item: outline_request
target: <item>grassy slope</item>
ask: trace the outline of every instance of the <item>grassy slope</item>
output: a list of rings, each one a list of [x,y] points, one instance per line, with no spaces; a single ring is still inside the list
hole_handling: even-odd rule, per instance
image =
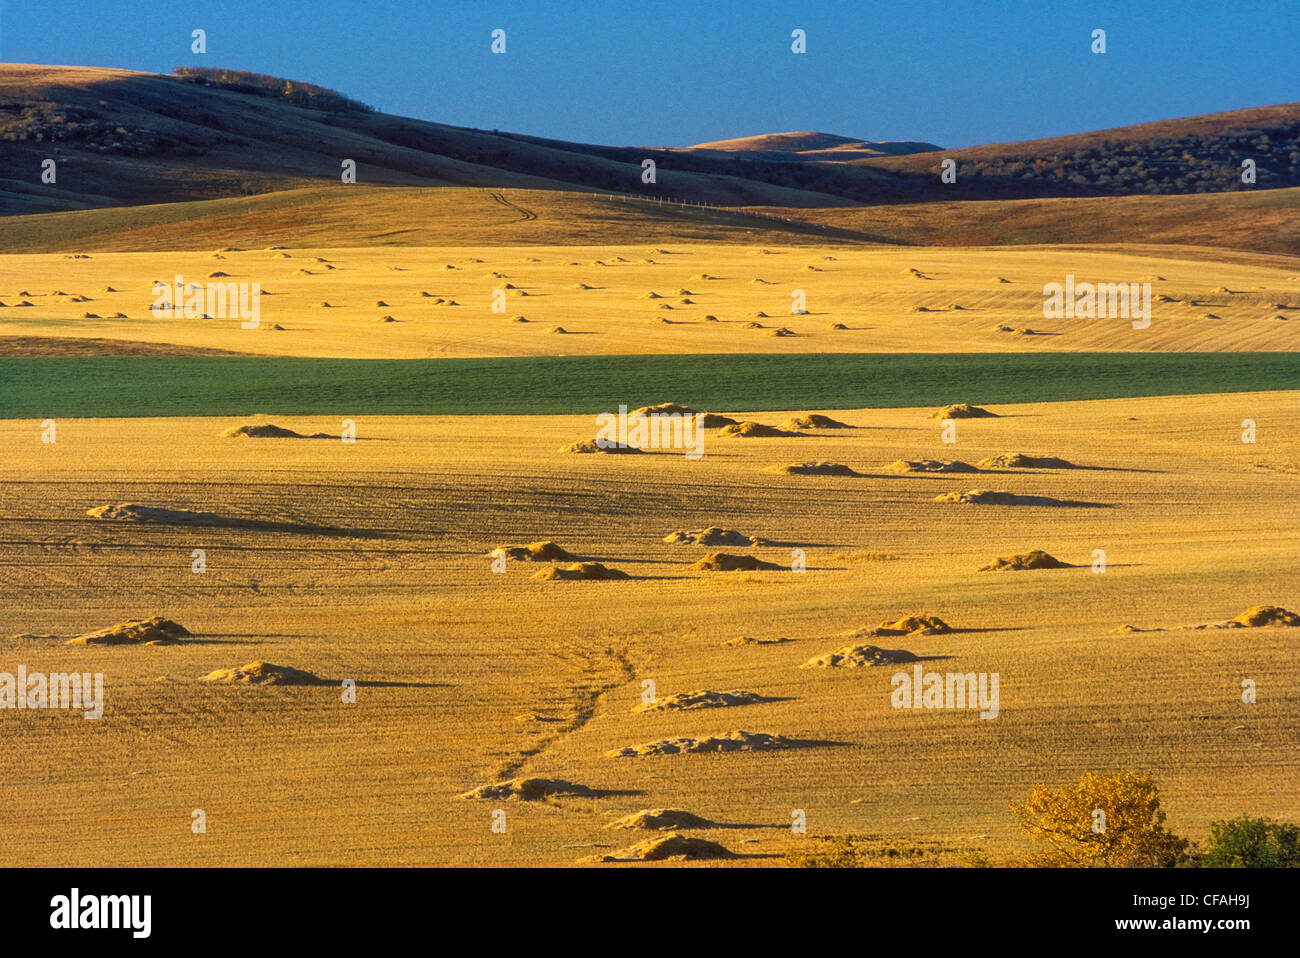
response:
[[[256,248],[274,244],[317,247],[641,243],[653,242],[884,243],[903,245],[984,246],[1123,242],[1192,245],[1300,256],[1300,188],[1212,195],[1014,200],[810,208],[756,207],[753,211],[783,218],[781,222],[729,210],[611,199],[593,194],[547,190],[509,190],[509,198],[538,216],[533,220],[491,199],[491,189],[423,187],[309,186],[254,196],[0,218],[0,252],[43,252],[135,250],[163,251],[239,245]]]
[[[704,242],[834,243],[864,238],[832,226],[798,221],[785,224],[739,211],[674,205],[555,190],[492,190],[476,188],[420,188],[341,184],[282,191],[257,196],[6,217],[0,219],[0,252],[168,251],[235,245],[257,248],[273,244],[322,247],[569,244]],[[523,211],[492,198],[503,195]]]
[[[1300,389],[1300,365],[1290,353],[1105,354],[960,355],[852,354],[567,357],[423,360],[347,360],[292,358],[142,357],[35,358],[0,360],[0,418],[163,416],[454,414],[487,413],[546,414],[594,413],[668,400],[712,410],[934,406],[960,402],[1005,403]]]
[[[1177,244],[1300,255],[1300,188],[1197,195],[1043,199],[903,204],[833,209],[771,210],[786,216],[866,234],[885,242],[922,245],[984,246],[1079,243],[1094,244],[1129,243]]]

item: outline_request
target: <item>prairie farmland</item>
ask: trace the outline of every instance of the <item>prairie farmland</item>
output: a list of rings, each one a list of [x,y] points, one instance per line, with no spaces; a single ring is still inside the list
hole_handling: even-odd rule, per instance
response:
[[[713,823],[697,832],[738,854],[729,864],[770,864],[792,847],[791,810],[804,810],[810,834],[871,834],[914,850],[908,864],[957,864],[970,855],[1011,862],[1025,850],[1006,806],[1041,781],[1073,780],[1081,769],[1148,768],[1157,774],[1173,828],[1193,836],[1237,809],[1296,818],[1297,661],[1290,629],[1186,629],[1229,619],[1256,605],[1300,605],[1293,566],[1300,456],[1294,444],[1242,444],[1240,422],[1255,419],[1262,438],[1287,429],[1300,411],[1294,391],[998,406],[994,418],[958,421],[956,443],[942,443],[929,408],[820,410],[851,427],[769,438],[706,436],[699,461],[670,450],[627,456],[561,454],[557,449],[592,432],[591,416],[359,417],[355,443],[340,442],[336,417],[274,420],[308,439],[222,436],[250,420],[213,417],[59,420],[57,443],[33,442],[31,421],[3,421],[0,636],[31,670],[105,673],[104,719],[41,711],[11,712],[1,800],[10,847],[49,864],[571,864],[635,839],[604,825],[641,808],[683,808]],[[799,669],[806,661],[850,643],[844,634],[913,614],[937,615],[952,631],[879,640],[918,655],[927,668],[1001,674],[1000,715],[992,722],[969,710],[923,712],[890,707],[892,668]],[[759,539],[742,549],[774,567],[746,573],[690,569],[712,546],[665,543],[672,532],[713,525]],[[561,562],[509,560],[494,573],[493,549],[550,540],[574,557],[627,573],[620,581],[544,581],[534,573]],[[723,735],[739,729],[789,738],[789,749],[612,757],[605,753],[651,741]],[[193,633],[173,645],[66,645],[68,639],[121,621],[160,615]],[[329,684],[302,687],[201,682],[207,674],[255,660],[306,670]],[[1014,452],[1063,460],[1064,468],[983,467],[975,474],[895,471],[897,460],[983,460]],[[569,782],[590,791],[523,802],[459,797],[481,785],[525,777]],[[648,679],[661,699],[698,690],[747,690],[759,700],[731,707],[637,711]],[[126,521],[89,517],[88,510],[119,502],[196,514],[199,520]],[[996,557],[1044,549],[1069,568],[976,572]],[[935,498],[980,487],[1036,498],[1028,505],[949,504]],[[780,475],[767,467],[806,460],[845,463],[856,476]],[[494,808],[508,812],[507,835],[487,831]],[[1259,703],[1240,704],[1241,679],[1258,683]],[[787,415],[721,410],[776,426]],[[207,812],[208,834],[190,834],[190,813]],[[341,680],[355,681],[356,704],[342,704]]]

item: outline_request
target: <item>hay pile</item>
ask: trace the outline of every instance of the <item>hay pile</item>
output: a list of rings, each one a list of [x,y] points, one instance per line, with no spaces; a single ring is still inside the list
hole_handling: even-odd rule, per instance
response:
[[[528,801],[534,801],[553,796],[597,797],[597,793],[588,787],[564,780],[539,778],[517,778],[505,782],[480,786],[461,794],[460,798],[471,799],[488,799]]]
[[[975,467],[963,461],[929,459],[900,459],[885,467],[886,471],[901,473],[974,473],[980,471]]]
[[[1268,605],[1251,607],[1232,619],[1220,622],[1177,627],[1181,631],[1227,630],[1247,628],[1278,627],[1300,627],[1300,615],[1281,607]],[[1161,627],[1145,629],[1126,624],[1110,630],[1115,633],[1126,633],[1164,631]]]
[[[937,616],[926,614],[910,614],[893,622],[885,621],[873,628],[852,630],[842,634],[847,638],[949,634],[954,631],[949,625]]]
[[[999,415],[982,407],[963,403],[945,406],[929,418],[938,419],[985,418],[995,418]]]
[[[777,734],[739,730],[702,738],[680,737],[656,741],[607,751],[604,757],[634,757],[705,752],[763,751],[797,747],[800,743]]]
[[[663,541],[672,544],[684,544],[714,546],[757,546],[763,544],[763,540],[745,535],[737,531],[712,526],[707,528],[687,531],[676,531],[664,537]]]
[[[714,827],[715,823],[686,811],[678,809],[658,809],[644,809],[631,813],[605,825],[606,829],[664,830],[673,829],[706,828]]]
[[[1236,629],[1245,628],[1274,627],[1300,627],[1300,615],[1278,606],[1256,606],[1245,611],[1232,619],[1223,622],[1179,627],[1184,630]]]
[[[779,465],[774,465],[764,468],[764,472],[789,475],[859,476],[861,475],[847,465],[828,461],[817,461]]]
[[[978,462],[979,468],[1077,468],[1074,464],[1062,459],[1054,457],[1033,457],[1018,453],[1006,453],[986,458]]]
[[[1257,606],[1249,609],[1237,616],[1231,621],[1243,627],[1261,627],[1270,626],[1293,627],[1300,626],[1300,615],[1277,606]]]
[[[694,571],[719,571],[723,572],[738,571],[780,570],[787,567],[763,561],[752,555],[740,555],[713,552],[687,567]]]
[[[530,543],[525,546],[499,546],[488,555],[495,556],[503,553],[507,558],[519,561],[543,562],[548,561],[571,561],[576,558],[566,550],[553,541],[547,540]]]
[[[1027,553],[998,558],[992,562],[978,569],[979,572],[1010,571],[1045,569],[1072,568],[1070,564],[1061,561],[1042,550],[1032,550]]]
[[[705,413],[700,423],[700,427],[709,429],[720,428],[739,424],[739,421],[723,415],[712,413]]]
[[[725,437],[754,438],[769,438],[795,436],[799,434],[786,431],[782,429],[753,421],[743,421],[731,425],[725,426],[718,435]]]
[[[685,416],[697,415],[700,411],[691,407],[682,405],[672,402],[665,402],[654,405],[644,406],[633,410],[628,416],[670,415],[677,414]]]
[[[192,636],[190,632],[177,622],[156,616],[146,620],[130,620],[70,639],[64,644],[71,645],[175,645],[181,638]]]
[[[238,668],[218,669],[203,677],[200,681],[256,685],[291,685],[300,686],[330,684],[325,680],[311,673],[293,668],[260,661],[255,661]]]
[[[707,690],[699,690],[677,694],[647,703],[642,703],[632,709],[633,712],[657,712],[729,707],[761,703],[766,700],[760,694],[751,691],[737,690],[722,692]]]
[[[640,453],[644,451],[638,447],[627,445],[620,445],[613,443],[603,446],[598,443],[596,439],[591,439],[572,443],[562,447],[557,451],[561,453],[574,454],[589,454],[602,453],[611,454],[634,453]]]
[[[95,519],[152,523],[180,523],[202,525],[230,525],[241,524],[241,520],[232,519],[211,513],[143,506],[131,503],[99,506],[87,510],[86,514]]]
[[[789,418],[780,424],[780,429],[791,431],[814,429],[849,429],[856,428],[822,414],[808,414]]]
[[[854,645],[844,647],[812,658],[800,666],[801,669],[822,668],[857,668],[882,666],[919,661],[917,656],[909,651],[885,649],[870,645]]]
[[[965,492],[953,492],[935,497],[932,501],[964,504],[1022,506],[1068,506],[1074,503],[1045,496],[1023,495],[997,491],[983,490],[969,490]],[[1090,505],[1085,502],[1080,505]]]
[[[221,433],[222,437],[231,438],[239,437],[248,438],[335,438],[323,433],[318,433],[308,436],[289,429],[267,423],[256,425],[245,425],[226,429]]]
[[[648,839],[608,855],[598,856],[597,860],[604,862],[635,861],[663,861],[676,859],[691,860],[724,859],[734,857],[733,853],[718,843],[698,838],[673,833],[668,835]]]
[[[630,578],[627,573],[596,562],[578,562],[565,566],[552,566],[541,570],[534,574],[532,578],[544,581],[577,580],[621,580]]]

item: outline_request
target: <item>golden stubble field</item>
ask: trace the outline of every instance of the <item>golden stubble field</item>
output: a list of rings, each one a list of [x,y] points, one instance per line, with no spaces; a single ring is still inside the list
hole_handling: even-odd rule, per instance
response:
[[[0,800],[5,865],[564,864],[638,842],[646,833],[604,831],[605,823],[640,808],[679,807],[733,827],[698,832],[761,864],[818,835],[865,833],[922,853],[908,863],[953,863],[972,851],[1005,862],[1025,851],[1006,804],[1039,783],[1073,782],[1082,769],[1154,771],[1174,830],[1203,839],[1210,821],[1246,812],[1293,821],[1299,816],[1296,629],[1175,631],[1268,603],[1300,609],[1295,545],[1300,526],[1299,393],[1253,394],[995,407],[1001,418],[959,421],[956,444],[943,444],[929,409],[826,411],[858,428],[791,438],[723,438],[709,431],[703,457],[559,455],[559,446],[595,433],[591,417],[360,418],[357,442],[220,438],[231,419],[59,420],[56,444],[42,444],[37,422],[0,421],[0,638],[0,671],[103,671],[107,706],[97,722],[63,711],[5,711]],[[801,671],[800,663],[848,643],[838,633],[918,611],[938,615],[958,631],[877,641],[935,658],[926,668],[1000,674],[1000,716],[890,708],[890,676],[898,667]],[[745,551],[784,565],[802,548],[808,571],[698,572],[686,568],[709,549],[663,543],[665,534],[715,524],[776,542]],[[535,581],[531,562],[492,573],[489,549],[544,539],[631,574],[628,581]],[[741,729],[828,743],[781,751],[609,758],[606,750],[681,735],[706,736]],[[1065,458],[1088,469],[1016,469],[981,475],[891,475],[880,468],[900,457],[976,460],[1009,451]],[[356,704],[343,704],[339,687],[248,687],[199,683],[207,672],[260,659],[358,683]],[[125,501],[285,524],[273,529],[136,524],[88,519],[87,508]],[[176,646],[66,647],[66,637],[154,613],[177,620],[196,635]],[[567,779],[605,794],[534,802],[459,799],[462,791],[515,774]],[[698,689],[757,691],[774,702],[667,714],[633,713],[648,678],[660,697]],[[931,502],[935,495],[974,487],[1098,503],[1099,507],[983,506]],[[996,573],[974,571],[996,557],[1041,548],[1078,568]],[[763,466],[821,458],[851,465],[865,477],[773,476]],[[272,418],[301,432],[339,432],[338,420]],[[809,838],[790,833],[792,810],[805,811]],[[1258,443],[1241,443],[1242,419],[1258,422]],[[207,834],[191,834],[192,810],[207,812]],[[788,643],[724,647],[738,635]],[[1245,678],[1258,684],[1257,704],[1240,701]],[[193,549],[206,549],[207,572],[191,572]],[[506,834],[491,832],[494,809],[506,809]],[[1119,624],[1172,630],[1115,635]],[[1091,571],[1094,549],[1106,550],[1106,572]]]
[[[406,247],[179,252],[0,255],[0,335],[102,338],[269,355],[394,358],[675,353],[783,352],[1234,351],[1300,350],[1300,282],[1282,260],[1225,253],[1207,261],[1205,251],[1031,247],[1006,249],[650,244],[639,246]],[[1136,330],[1124,318],[1044,318],[1044,283],[1065,283],[1070,274],[1080,283],[1151,283],[1151,326]],[[151,313],[155,281],[174,285],[179,274],[185,283],[259,283],[260,327],[242,330],[239,318],[158,318]]]

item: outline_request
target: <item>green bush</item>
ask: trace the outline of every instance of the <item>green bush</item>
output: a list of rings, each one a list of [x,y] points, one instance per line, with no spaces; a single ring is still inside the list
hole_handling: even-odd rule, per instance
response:
[[[1211,838],[1205,850],[1198,857],[1198,863],[1205,867],[1283,868],[1300,867],[1300,826],[1272,821],[1266,818],[1251,818],[1243,814],[1237,819],[1211,822]]]

